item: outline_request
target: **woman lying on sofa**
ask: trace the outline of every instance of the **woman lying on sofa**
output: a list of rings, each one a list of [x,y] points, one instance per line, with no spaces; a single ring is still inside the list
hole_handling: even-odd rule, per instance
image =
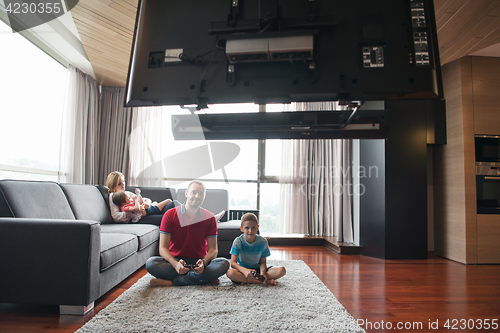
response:
[[[113,195],[117,192],[125,191],[125,179],[123,174],[117,171],[114,171],[109,174],[107,178],[106,185],[108,188],[109,202],[111,214],[115,222],[130,223],[133,217],[134,217],[134,213],[129,211],[122,211],[120,206],[116,205],[113,201]],[[142,198],[144,205],[141,205],[141,210],[140,212],[142,216],[146,216],[146,210],[149,209],[152,203],[150,199],[146,198]],[[161,214],[165,213],[168,210],[175,207],[176,203],[171,201],[165,205],[162,205]],[[137,195],[131,192],[126,191],[127,195],[134,201],[138,201]]]

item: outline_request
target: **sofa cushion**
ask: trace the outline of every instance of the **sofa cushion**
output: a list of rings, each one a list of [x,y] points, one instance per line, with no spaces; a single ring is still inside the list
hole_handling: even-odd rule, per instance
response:
[[[161,215],[150,215],[141,217],[141,219],[135,224],[148,224],[160,227],[163,216],[163,215],[159,214]]]
[[[156,225],[140,224],[109,224],[101,226],[101,233],[122,233],[135,235],[138,239],[138,246],[137,250],[139,251],[145,248],[153,243],[159,239],[159,229]]]
[[[76,220],[64,192],[56,182],[40,181],[2,180],[0,181],[0,190],[2,194],[0,197],[0,211],[3,217],[32,218],[57,219],[67,219]]]
[[[105,233],[101,232],[101,242],[100,265],[100,272],[104,271],[112,266],[137,252],[138,244],[138,239],[135,235],[131,234],[121,233]]]
[[[93,185],[77,184],[60,184],[66,196],[77,220],[89,220],[98,221],[102,223],[111,223],[112,221],[109,209],[98,188]]]
[[[241,221],[239,220],[231,220],[233,221],[221,222],[217,223],[218,229],[218,240],[226,240],[233,241],[234,239],[242,234],[241,229],[240,231]]]
[[[174,200],[176,197],[176,189],[157,187],[139,187],[127,186],[125,190],[135,193],[135,189],[137,188],[141,189],[141,195],[146,198],[148,198],[154,201],[160,202],[166,199],[169,199]]]

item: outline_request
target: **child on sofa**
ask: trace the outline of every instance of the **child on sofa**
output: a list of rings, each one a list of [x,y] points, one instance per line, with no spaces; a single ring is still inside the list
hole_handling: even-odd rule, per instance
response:
[[[230,252],[231,256],[231,267],[226,273],[227,277],[234,282],[241,283],[254,283],[258,284],[266,283],[272,285],[276,285],[275,280],[285,275],[286,271],[284,267],[280,266],[271,266],[267,267],[266,258],[270,256],[270,252],[267,240],[263,237],[257,234],[259,227],[258,217],[252,213],[245,213],[241,219],[241,230],[243,234],[235,239]]]
[[[132,212],[121,212],[120,207],[113,203],[113,198],[114,194],[121,191],[125,191],[125,177],[121,172],[117,171],[112,171],[108,176],[106,182],[106,186],[108,187],[109,203],[111,214],[114,221],[118,223],[127,223],[131,220],[132,216]],[[181,205],[177,200],[166,205],[163,210],[163,213],[167,210],[179,205]],[[151,199],[144,198],[144,205],[145,209],[149,208],[149,204],[151,203]],[[132,192],[127,192],[134,200],[136,196]]]
[[[151,202],[151,200],[147,198],[142,198],[141,194],[139,189],[136,189],[136,196],[137,200],[135,200],[133,194],[128,191],[120,191],[113,194],[112,199],[114,204],[120,207],[121,212],[133,212],[132,221],[134,223],[138,222],[142,216],[153,215],[161,215],[164,207],[172,201],[171,199],[166,199],[159,203],[155,202]],[[145,204],[149,207],[145,209]]]

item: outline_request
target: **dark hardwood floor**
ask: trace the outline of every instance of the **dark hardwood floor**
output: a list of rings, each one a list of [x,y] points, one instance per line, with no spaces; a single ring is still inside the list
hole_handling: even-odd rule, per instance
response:
[[[441,258],[431,256],[426,260],[398,260],[388,261],[357,255],[340,255],[322,246],[271,246],[272,259],[304,260],[309,266],[367,332],[392,332],[396,331],[437,332],[459,331],[466,332],[500,331],[500,265],[465,265]],[[84,317],[66,316],[59,316],[57,306],[0,304],[0,332],[74,332],[144,275],[146,271],[142,268],[97,301],[94,311]],[[478,329],[479,324],[493,324],[494,320],[499,327],[490,330]],[[475,328],[460,329],[467,326]],[[402,325],[403,329],[398,329],[398,325]],[[448,321],[449,328],[444,327]]]

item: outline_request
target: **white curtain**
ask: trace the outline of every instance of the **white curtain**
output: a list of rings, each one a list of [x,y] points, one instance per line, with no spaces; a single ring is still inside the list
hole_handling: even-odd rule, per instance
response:
[[[282,172],[280,178],[281,189],[280,200],[280,233],[296,233],[320,236],[336,236],[338,241],[353,242],[352,211],[352,140],[283,140]],[[337,103],[332,102],[326,103],[296,103],[296,110],[329,110],[338,109]]]
[[[61,141],[60,168],[59,182],[83,184],[105,184],[108,173],[116,170],[126,173],[129,163],[129,154],[128,143],[131,127],[133,108],[124,108],[125,94],[125,88],[117,87],[100,87],[97,81],[70,64],[67,69],[67,77]]]
[[[131,185],[157,187],[165,187],[166,183],[164,180],[165,175],[162,169],[162,162],[164,145],[167,145],[169,141],[165,137],[171,128],[164,128],[165,118],[171,116],[164,111],[162,107],[142,107],[134,110],[134,115],[132,121],[132,129],[129,142],[131,159],[129,165],[129,180]]]
[[[308,222],[308,195],[306,189],[308,185],[307,176],[309,174],[308,153],[308,140],[282,140],[282,169],[280,177],[280,197],[279,232],[287,234],[290,233],[309,234]]]
[[[102,87],[100,98],[100,113],[99,152],[99,175],[97,184],[105,184],[106,179],[108,174],[113,171],[119,171],[125,174],[128,180],[127,170],[129,163],[129,139],[131,131],[132,113],[136,111],[135,108],[128,108],[124,107],[125,95],[125,88],[121,87]]]
[[[65,97],[61,139],[60,167],[59,182],[96,184],[97,179],[98,149],[97,151],[98,129],[99,95],[99,86],[97,81],[90,76],[85,74],[78,69],[71,65],[68,65],[67,86]]]

